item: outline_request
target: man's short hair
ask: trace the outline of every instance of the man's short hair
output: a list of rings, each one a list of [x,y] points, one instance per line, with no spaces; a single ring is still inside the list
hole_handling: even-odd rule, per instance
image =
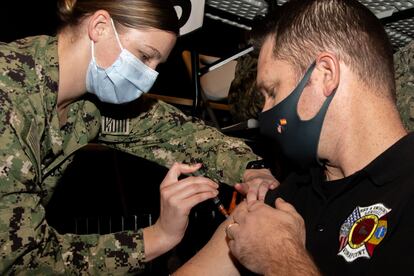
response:
[[[300,76],[322,51],[327,51],[333,53],[352,70],[365,85],[386,92],[381,95],[395,100],[395,90],[393,56],[392,48],[387,35],[379,19],[367,8],[357,0],[290,0],[275,13],[269,14],[265,31],[261,30],[261,39],[274,34],[275,40],[274,57],[280,59],[285,60],[295,67]]]

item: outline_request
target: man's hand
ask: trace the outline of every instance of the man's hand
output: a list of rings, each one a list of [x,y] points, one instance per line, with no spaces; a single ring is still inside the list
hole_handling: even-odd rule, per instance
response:
[[[302,218],[296,211],[292,205],[279,198],[275,201],[276,209],[272,208],[260,201],[253,201],[249,203],[241,203],[232,214],[235,223],[230,224],[226,229],[229,247],[233,255],[247,268],[256,273],[266,275],[319,275],[318,271],[309,256],[305,248],[305,238],[306,232],[304,222]]]
[[[237,191],[246,196],[247,201],[250,202],[256,200],[263,201],[268,190],[276,188],[280,184],[279,181],[274,178],[269,169],[247,169],[243,176],[243,183],[238,183],[234,186]]]

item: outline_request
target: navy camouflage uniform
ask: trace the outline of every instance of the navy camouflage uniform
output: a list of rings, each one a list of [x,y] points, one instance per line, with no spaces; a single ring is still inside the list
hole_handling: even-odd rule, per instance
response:
[[[229,91],[228,100],[230,107],[230,112],[234,121],[239,122],[251,119],[257,119],[259,114],[263,108],[264,104],[264,96],[256,88],[257,62],[257,54],[251,54],[249,53],[239,58],[237,61],[235,77],[231,84]]]
[[[403,122],[405,127],[410,131],[414,131],[414,41],[412,41],[407,45],[400,49],[394,54],[395,74],[396,83],[397,105],[399,111]]]
[[[241,181],[247,162],[259,159],[245,144],[236,139],[224,136],[216,130],[186,116],[174,107],[157,101],[146,104],[143,98],[132,104],[133,116],[128,113],[118,118],[105,116],[97,104],[85,97],[70,105],[66,123],[60,127],[56,105],[58,85],[57,37],[39,36],[18,40],[9,44],[0,44],[0,250],[0,274],[24,275],[58,275],[62,274],[105,275],[136,273],[143,270],[145,256],[142,231],[126,231],[103,235],[88,235],[60,234],[45,222],[45,208],[62,174],[73,159],[73,154],[91,141],[148,159],[168,167],[176,161],[189,163],[202,162],[206,175],[216,181],[231,184]],[[144,106],[146,111],[138,112],[135,106]]]

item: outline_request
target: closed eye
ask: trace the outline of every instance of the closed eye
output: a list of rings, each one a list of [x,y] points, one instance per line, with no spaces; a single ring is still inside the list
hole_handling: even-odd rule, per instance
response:
[[[269,97],[273,99],[276,98],[276,93],[275,89],[271,88],[263,88],[261,89],[260,90],[262,94],[263,94],[265,98]]]
[[[265,98],[269,97],[274,99],[276,96],[276,85],[271,85],[273,86],[269,87],[263,85],[260,85],[256,86],[256,91],[260,91],[263,95]]]
[[[152,56],[142,51],[139,51],[139,56],[140,60],[144,63],[149,63],[152,58]]]
[[[266,93],[268,96],[274,99],[276,98],[276,93],[275,89],[270,89],[272,90],[267,90]]]

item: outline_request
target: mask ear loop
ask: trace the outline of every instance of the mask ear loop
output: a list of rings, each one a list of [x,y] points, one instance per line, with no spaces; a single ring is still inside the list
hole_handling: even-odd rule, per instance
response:
[[[115,33],[116,39],[121,50],[125,50],[124,49],[121,43],[116,29],[112,18],[111,19],[111,24]],[[95,41],[91,40],[91,56],[94,63],[96,63],[95,55],[94,54],[94,42]]]
[[[113,29],[115,33],[116,39],[121,49],[121,50],[125,50],[124,49],[120,41],[118,33],[115,27],[113,19],[111,17],[111,22]]]
[[[95,41],[91,40],[91,54],[92,60],[96,65],[96,62],[94,54],[94,42]]]

